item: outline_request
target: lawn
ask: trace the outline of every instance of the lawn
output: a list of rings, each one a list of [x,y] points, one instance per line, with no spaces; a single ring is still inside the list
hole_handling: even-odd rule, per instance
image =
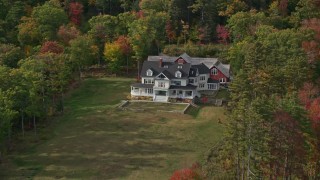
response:
[[[42,130],[40,143],[29,143],[24,149],[10,155],[6,161],[0,167],[0,179],[55,179],[59,178],[66,179],[169,179],[174,170],[190,166],[194,162],[203,162],[205,154],[214,144],[220,140],[225,126],[217,121],[225,122],[224,109],[219,107],[203,107],[191,115],[185,114],[150,111],[139,112],[125,111],[116,108],[117,104],[128,95],[132,79],[118,78],[103,78],[101,79],[86,79],[79,88],[70,94],[66,101],[66,111],[64,115],[56,118],[49,128]]]
[[[188,104],[182,103],[184,104],[178,103],[168,103],[150,102],[130,102],[123,107],[126,109],[137,111],[150,111],[154,112],[158,111],[169,112],[175,112],[182,111],[186,108]]]

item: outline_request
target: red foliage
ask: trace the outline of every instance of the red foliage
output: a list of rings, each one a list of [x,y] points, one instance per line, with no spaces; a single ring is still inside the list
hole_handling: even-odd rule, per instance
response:
[[[314,18],[310,19],[308,19],[303,21],[302,24],[304,28],[310,29],[314,31],[315,33],[315,40],[320,41],[320,19]]]
[[[311,64],[316,62],[316,60],[320,58],[320,52],[319,43],[313,40],[311,41],[306,41],[302,43],[302,47],[306,53],[308,58],[308,62]]]
[[[80,35],[80,32],[76,27],[72,26],[63,26],[65,25],[61,26],[60,27],[57,34],[59,39],[65,44],[68,45],[70,41],[74,39]]]
[[[307,83],[304,83],[304,85],[299,91],[298,98],[299,96],[300,101],[304,104],[307,109],[309,108],[313,98],[319,93],[319,88],[315,86],[313,86],[315,85],[309,82],[305,82]]]
[[[278,5],[279,10],[282,15],[287,15],[288,0],[280,0],[279,7]]]
[[[81,15],[83,11],[83,5],[81,3],[77,2],[73,2],[69,4],[69,15],[70,19],[74,24],[79,25],[81,24]]]
[[[226,27],[222,25],[217,25],[216,30],[218,39],[220,43],[222,43],[227,44],[228,42],[228,40],[230,36],[230,34]]]
[[[208,26],[204,26],[206,27],[202,27],[198,28],[198,33],[199,31],[198,37],[200,41],[200,43],[203,43],[208,40]]]
[[[310,103],[310,107],[308,109],[308,113],[314,127],[318,127],[320,124],[320,97],[319,97],[315,99]]]
[[[176,34],[174,30],[170,21],[167,21],[166,24],[166,26],[165,26],[167,38],[169,39],[169,42],[171,42],[176,38]]]
[[[202,103],[207,103],[208,102],[208,98],[206,97],[204,97],[201,99]]]
[[[123,54],[128,55],[132,52],[132,48],[129,41],[128,37],[121,35],[123,36],[119,36],[118,39],[114,42],[119,45],[121,50]]]
[[[201,174],[200,165],[198,163],[194,163],[192,166],[192,167],[179,170],[176,170],[171,177],[170,180],[190,180],[199,179],[203,179],[204,176]]]
[[[41,47],[40,52],[41,54],[50,53],[60,54],[63,53],[64,49],[63,46],[59,45],[58,42],[54,41],[48,41],[44,43],[43,43]]]
[[[143,18],[144,17],[144,13],[143,10],[138,10],[140,11],[136,12],[136,17],[139,18]]]
[[[302,131],[301,131],[299,123],[288,113],[282,110],[280,110],[274,113],[274,121],[271,127],[271,137],[269,143],[271,153],[274,158],[268,166],[275,170],[272,174],[272,177],[269,179],[276,179],[281,176],[289,177],[289,172],[301,172],[301,176],[303,173],[303,168],[301,165],[305,161],[304,156],[306,152],[304,148],[304,139]]]

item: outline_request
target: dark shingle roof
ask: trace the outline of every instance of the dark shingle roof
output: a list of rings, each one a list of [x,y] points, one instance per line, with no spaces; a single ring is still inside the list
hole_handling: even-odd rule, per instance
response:
[[[155,77],[161,73],[162,73],[167,77],[170,79],[175,78],[175,73],[176,71],[180,71],[182,74],[181,78],[188,78],[191,65],[191,64],[188,63],[184,64],[179,64],[167,62],[162,64],[162,67],[160,67],[160,62],[154,61],[145,61],[143,64],[141,72],[141,77]],[[153,71],[153,75],[151,76],[147,76],[145,72],[149,69]]]
[[[198,69],[199,74],[206,74],[210,73],[210,69],[205,65],[202,63],[197,65],[192,65],[192,68]]]

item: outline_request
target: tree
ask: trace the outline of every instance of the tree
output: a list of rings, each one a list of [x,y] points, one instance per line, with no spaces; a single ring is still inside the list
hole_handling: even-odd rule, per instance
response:
[[[168,20],[165,27],[166,33],[166,35],[168,39],[169,43],[169,44],[176,39],[176,35],[175,30],[174,30],[171,22],[169,21]]]
[[[97,60],[98,60],[97,56],[98,52],[98,48],[94,43],[93,39],[88,36],[82,35],[84,36],[79,36],[75,39],[70,41],[70,59],[74,66],[78,69],[79,73],[79,78],[83,77],[82,76],[82,71],[83,69],[88,67],[93,64]]]
[[[267,19],[264,13],[251,10],[250,12],[240,12],[235,14],[228,19],[228,24],[227,26],[230,31],[232,38],[236,41],[242,40],[248,36],[253,36],[258,26],[263,24],[267,25]]]
[[[60,54],[64,52],[64,47],[58,44],[58,42],[54,41],[47,41],[43,43],[40,50],[40,53],[44,54],[45,53],[51,53]]]
[[[41,34],[42,39],[47,40],[51,40],[55,39],[58,28],[62,25],[67,23],[68,19],[67,15],[61,7],[56,5],[56,4],[51,3],[51,1],[47,1],[44,5],[35,7],[32,13],[31,17],[35,20],[38,25],[38,29]]]
[[[5,23],[6,21],[5,27],[7,34],[6,32],[6,37],[8,41],[9,42],[16,43],[17,41],[17,35],[18,31],[17,30],[17,26],[20,22],[21,17],[25,14],[25,5],[24,3],[20,1],[15,1],[17,2],[10,3],[12,4],[8,11],[7,15],[6,13]]]
[[[127,74],[128,75],[129,71],[128,73],[129,65],[129,56],[130,56],[132,52],[132,48],[130,42],[129,43],[129,38],[125,36],[119,36],[119,37],[116,41],[115,43],[118,44],[122,53],[122,54],[126,56],[126,60]]]
[[[57,34],[58,38],[66,45],[69,45],[69,42],[74,39],[78,37],[80,35],[80,31],[74,26],[68,26],[62,25],[64,26],[60,26],[60,27]]]
[[[226,28],[225,26],[221,25],[217,25],[216,29],[217,35],[218,38],[220,43],[222,43],[227,44],[228,42],[229,36],[229,32]]]
[[[39,26],[35,19],[30,17],[22,17],[21,21],[23,22],[18,25],[19,34],[18,32],[18,39],[21,45],[25,46],[28,45],[36,45],[41,42],[41,34],[38,28]],[[32,31],[29,30],[32,29]],[[25,53],[28,54],[28,53],[29,52]]]
[[[0,65],[4,65],[8,67],[15,68],[17,67],[17,64],[19,60],[23,58],[23,54],[20,48],[21,47],[17,47],[11,44],[0,44]]]
[[[81,24],[81,17],[83,10],[83,5],[81,3],[75,2],[73,2],[69,4],[69,15],[70,19],[74,24],[79,25]]]
[[[124,63],[120,61],[123,61],[125,58],[123,53],[122,55],[121,49],[119,44],[115,43],[106,43],[105,46],[104,55],[106,60],[107,60],[109,68],[112,72],[116,73],[120,71],[121,65]]]
[[[270,169],[273,170],[270,174],[272,178],[277,178],[281,177],[288,178],[294,174],[303,179],[304,170],[303,169],[303,165],[306,161],[306,156],[302,156],[307,153],[304,148],[304,140],[303,133],[300,128],[298,123],[289,113],[279,110],[274,113],[274,121],[271,127],[271,138],[269,142],[270,143],[272,159],[270,165]]]
[[[219,12],[219,15],[222,16],[226,16],[230,17],[235,14],[239,12],[244,12],[248,10],[249,9],[248,5],[244,2],[240,0],[233,0],[229,2],[225,2],[224,6],[221,6],[225,8]]]

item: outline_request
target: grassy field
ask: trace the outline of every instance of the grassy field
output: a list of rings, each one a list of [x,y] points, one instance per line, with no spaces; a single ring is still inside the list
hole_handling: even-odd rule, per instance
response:
[[[208,149],[221,139],[224,125],[217,122],[220,118],[223,123],[225,119],[223,108],[209,107],[202,107],[200,111],[196,111],[190,115],[185,115],[177,113],[166,113],[154,111],[135,112],[129,111],[123,111],[115,107],[121,100],[126,98],[130,90],[129,86],[132,80],[121,78],[104,78],[100,79],[88,79],[83,82],[80,88],[74,91],[66,101],[66,111],[64,115],[56,118],[54,122],[50,127],[45,129],[46,133],[42,132],[40,136],[43,140],[35,144],[30,143],[26,148],[10,155],[6,161],[0,167],[0,179],[82,179],[168,179],[175,170],[190,166],[193,162],[202,162]]]

